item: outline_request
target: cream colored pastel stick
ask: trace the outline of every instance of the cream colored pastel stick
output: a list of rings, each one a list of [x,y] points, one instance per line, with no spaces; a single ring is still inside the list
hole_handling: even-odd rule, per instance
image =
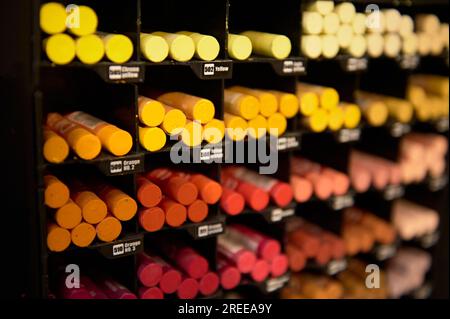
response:
[[[332,1],[319,1],[321,0],[312,2],[306,6],[306,11],[318,12],[319,13],[324,16],[328,14],[333,11],[334,7],[334,2]]]
[[[350,25],[345,24],[341,24],[338,29],[338,31],[336,35],[338,40],[339,46],[342,48],[348,48],[351,42],[354,35],[353,32],[352,26]]]
[[[389,33],[384,36],[384,54],[388,57],[393,58],[397,56],[401,50],[402,45],[400,36],[396,33]]]
[[[351,23],[356,13],[356,11],[355,7],[352,3],[348,2],[342,2],[344,3],[340,3],[335,6],[334,10],[338,15],[341,22],[342,23]]]
[[[350,55],[357,58],[361,58],[366,53],[367,49],[367,45],[365,37],[361,35],[354,35],[352,39],[350,44],[346,50]]]
[[[440,27],[440,23],[439,19],[436,15],[430,14],[417,14],[415,18],[416,25],[416,29],[421,32],[425,32],[426,33],[431,34],[439,32]]]
[[[337,33],[340,23],[339,17],[335,12],[331,12],[329,13],[323,17],[323,33],[333,35]]]
[[[399,29],[399,34],[403,37],[404,37],[408,36],[414,32],[414,22],[410,15],[402,15],[401,17]]]
[[[330,59],[336,57],[339,52],[339,44],[336,36],[332,35],[321,35],[322,47],[322,54],[325,58],[329,58]]]
[[[400,12],[396,9],[391,8],[393,9],[386,9],[382,10],[385,18],[385,22],[386,32],[399,32],[399,30],[401,22],[401,16]]]
[[[408,55],[414,55],[417,53],[418,49],[418,38],[416,34],[412,33],[408,35],[404,37],[403,36],[402,46],[402,50],[403,54]]]
[[[422,32],[418,32],[420,33],[417,33],[418,39],[418,51],[421,56],[425,56],[431,53],[431,40],[427,33]]]
[[[366,21],[367,32],[370,33],[376,33],[381,34],[385,32],[386,26],[385,17],[382,11],[377,10],[369,13],[366,13],[367,20]]]
[[[367,52],[369,56],[373,58],[377,58],[381,56],[383,54],[384,50],[384,39],[382,35],[378,33],[370,33],[366,35],[367,48]]]
[[[353,30],[354,34],[362,35],[365,34],[366,30],[366,21],[367,19],[365,14],[361,13],[356,13],[353,20],[352,25]]]
[[[302,30],[304,34],[308,34],[317,35],[321,33],[323,29],[323,20],[322,15],[316,12],[311,12],[305,11],[307,12],[303,12],[302,19]]]
[[[317,59],[322,53],[322,44],[321,39],[319,36],[315,35],[303,35],[301,38],[301,50],[303,55],[309,58],[313,59]]]

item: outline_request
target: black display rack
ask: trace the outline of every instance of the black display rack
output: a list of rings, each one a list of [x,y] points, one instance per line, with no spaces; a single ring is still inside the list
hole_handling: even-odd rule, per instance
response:
[[[7,246],[7,256],[15,256],[9,270],[14,294],[34,298],[47,298],[52,289],[59,265],[74,261],[112,273],[126,286],[137,293],[136,254],[162,236],[179,236],[190,243],[207,257],[214,270],[216,236],[224,232],[228,222],[240,221],[283,240],[284,224],[292,215],[304,216],[320,209],[322,218],[314,219],[319,225],[333,231],[338,231],[341,210],[356,203],[370,204],[374,198],[387,207],[393,198],[406,196],[436,209],[441,217],[440,241],[435,246],[438,237],[419,240],[419,244],[433,252],[433,273],[448,274],[448,178],[427,181],[421,185],[396,188],[362,195],[353,192],[326,202],[313,199],[306,204],[293,203],[284,209],[272,207],[260,213],[245,211],[241,216],[226,217],[216,205],[211,209],[208,220],[199,224],[187,224],[179,229],[164,229],[156,233],[144,234],[135,218],[126,224],[124,234],[112,244],[95,243],[86,249],[71,248],[62,253],[49,253],[45,244],[47,213],[43,203],[43,177],[45,172],[80,172],[98,175],[132,195],[136,193],[136,178],[139,173],[162,166],[171,166],[168,147],[156,153],[148,153],[138,144],[137,99],[139,94],[150,88],[160,90],[179,90],[210,99],[216,107],[216,117],[223,119],[224,105],[223,92],[226,87],[236,84],[295,93],[297,80],[335,87],[345,101],[352,102],[354,91],[360,87],[404,98],[407,76],[418,71],[448,75],[448,57],[399,57],[395,59],[357,59],[343,55],[330,60],[308,60],[300,54],[301,12],[306,1],[281,0],[267,3],[253,0],[178,1],[120,0],[73,1],[91,6],[99,16],[99,31],[125,33],[134,41],[135,51],[133,58],[122,66],[104,61],[90,67],[74,61],[66,66],[55,66],[44,58],[41,47],[42,35],[39,26],[39,6],[46,1],[29,1],[2,1],[0,13],[4,43],[9,45],[2,52],[0,74],[2,98],[2,136],[6,137],[2,159],[7,185],[5,219],[9,243],[17,239],[17,244]],[[448,120],[428,125],[391,123],[376,129],[362,125],[358,129],[314,134],[303,129],[296,118],[288,122],[288,132],[278,139],[279,167],[275,177],[289,182],[289,159],[298,154],[347,173],[349,151],[358,148],[391,159],[397,156],[399,137],[412,130],[431,131],[448,136]],[[86,111],[125,129],[133,136],[134,146],[130,154],[119,158],[104,154],[91,162],[72,157],[61,164],[46,164],[42,155],[42,124],[47,112],[65,112],[79,109]],[[187,30],[214,35],[218,39],[221,49],[218,59],[211,62],[198,61],[150,63],[140,55],[140,32]],[[227,35],[250,29],[287,35],[293,44],[292,55],[283,61],[253,55],[248,61],[232,61],[227,52]],[[182,164],[183,168],[204,173],[220,182],[221,163],[209,162],[212,158],[223,158],[223,147],[209,148],[203,146],[194,152],[195,164]],[[448,1],[379,1],[371,1],[383,7],[398,7],[406,13],[431,12],[439,15],[442,20],[447,21]],[[288,274],[280,279],[259,284],[243,282],[245,286],[253,286],[272,297],[288,281]],[[320,268],[312,264],[309,268],[333,275],[345,268],[346,261],[342,260]],[[395,254],[396,247],[377,247],[373,254],[384,260]],[[440,285],[448,281],[429,276],[434,293],[446,293]],[[362,10],[366,1],[352,1]],[[388,78],[396,81],[383,81]]]

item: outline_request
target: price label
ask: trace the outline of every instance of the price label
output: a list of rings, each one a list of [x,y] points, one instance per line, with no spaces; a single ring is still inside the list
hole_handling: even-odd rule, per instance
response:
[[[287,209],[283,209],[279,208],[278,209],[274,209],[271,213],[270,218],[271,222],[278,222],[286,218],[294,215],[295,213],[295,209],[291,208]]]
[[[141,70],[140,66],[126,66],[114,65],[109,67],[109,80],[113,81],[126,80],[137,80],[140,78]]]
[[[382,261],[386,260],[394,256],[395,255],[397,250],[395,245],[380,245],[375,248],[375,256],[377,260]]]
[[[358,127],[358,129],[343,129],[339,131],[338,136],[338,141],[341,143],[345,143],[359,141],[361,135],[361,131]]]
[[[410,132],[411,131],[411,127],[409,124],[399,123],[394,123],[391,127],[391,131],[390,129],[391,135],[392,137],[396,137],[397,138],[402,136]]]
[[[305,65],[303,61],[289,60],[284,60],[283,63],[282,69],[282,73],[286,75],[291,75],[296,74],[296,75],[305,73],[306,70]]]
[[[388,201],[392,200],[397,199],[403,196],[405,192],[404,187],[400,185],[389,185],[385,190],[383,195],[384,199]]]
[[[344,259],[340,260],[336,260],[330,261],[327,265],[326,269],[326,273],[331,276],[335,275],[343,271],[347,268],[347,261]]]
[[[290,278],[290,274],[286,274],[278,278],[274,278],[267,280],[266,285],[266,291],[269,293],[276,291],[282,288],[283,288],[283,286],[289,282]]]
[[[345,70],[349,72],[362,71],[366,70],[368,65],[368,59],[366,58],[355,58],[351,57],[347,59],[346,60],[344,66]]]
[[[287,137],[282,137],[277,140],[277,150],[279,151],[283,151],[297,149],[300,145],[300,137],[298,136],[291,136]]]
[[[195,237],[200,238],[204,238],[221,234],[224,232],[224,227],[223,223],[215,223],[213,224],[197,226],[196,227]]]
[[[208,62],[202,63],[198,65],[194,63],[192,67],[199,77],[203,79],[226,79],[231,78],[232,74],[232,65],[231,61],[216,61],[214,62]]]
[[[354,198],[352,194],[345,194],[347,195],[337,196],[331,198],[331,205],[332,209],[337,211],[340,210],[350,207],[354,205]]]
[[[431,247],[438,243],[440,237],[440,233],[438,232],[434,232],[423,236],[419,239],[419,242],[422,247],[426,249]]]
[[[109,259],[113,259],[131,255],[134,255],[143,251],[143,239],[142,235],[136,235],[124,240],[120,240],[112,243],[107,243],[94,246],[90,249],[96,249],[104,256]]]
[[[420,62],[420,57],[417,55],[403,55],[398,58],[398,62],[400,66],[400,68],[408,70],[413,70],[417,68]]]
[[[428,187],[430,191],[435,192],[444,189],[448,182],[448,178],[447,175],[442,175],[444,176],[436,177],[430,177],[428,180]]]
[[[448,131],[449,129],[449,119],[447,116],[446,118],[442,118],[437,121],[436,122],[435,126],[437,131],[441,133],[444,133]]]

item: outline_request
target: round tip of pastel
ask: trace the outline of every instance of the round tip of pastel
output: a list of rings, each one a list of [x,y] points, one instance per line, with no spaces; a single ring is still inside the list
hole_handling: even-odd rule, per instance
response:
[[[181,299],[193,299],[198,295],[199,289],[199,285],[198,283],[195,279],[190,278],[183,280],[183,281],[178,288],[177,293],[178,297]]]
[[[164,293],[169,294],[175,293],[179,287],[182,281],[182,276],[180,272],[176,270],[168,270],[162,277],[159,284],[160,287]]]
[[[233,289],[237,287],[241,281],[241,274],[239,270],[233,267],[229,267],[229,268],[223,271],[221,275],[221,282],[220,280],[221,285],[224,289],[229,290]]]
[[[215,293],[218,289],[220,284],[220,280],[218,275],[212,272],[208,273],[200,279],[199,284],[199,289],[202,295],[207,296],[209,296]]]
[[[281,250],[281,246],[279,242],[275,240],[267,240],[265,244],[261,247],[260,254],[263,259],[266,260],[270,261],[280,254]]]

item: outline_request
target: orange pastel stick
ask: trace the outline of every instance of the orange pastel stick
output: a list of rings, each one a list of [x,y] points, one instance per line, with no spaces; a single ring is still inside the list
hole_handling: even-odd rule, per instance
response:
[[[85,223],[81,223],[73,229],[71,231],[71,237],[73,244],[79,247],[88,247],[94,240],[96,236],[96,231],[95,227],[89,224]]]
[[[99,223],[96,227],[96,231],[98,239],[104,242],[111,242],[115,240],[119,237],[122,230],[122,225],[118,219],[114,217],[110,216],[107,216],[106,218]]]
[[[57,113],[49,113],[47,119],[47,125],[53,130],[63,137],[68,143],[72,149],[81,159],[88,160],[93,159],[99,155],[101,151],[101,143],[99,138],[81,126],[70,121]]]
[[[97,193],[103,201],[107,204],[109,210],[115,217],[121,221],[128,221],[132,219],[136,215],[137,211],[137,204],[135,200],[120,190],[106,185],[102,187],[101,191]]]
[[[67,249],[71,242],[71,237],[70,232],[66,229],[60,227],[53,223],[49,223],[47,227],[47,246],[50,251],[57,252],[61,252]]]
[[[198,223],[203,221],[207,218],[209,210],[208,206],[205,201],[200,200],[196,200],[196,201],[187,207],[187,215],[189,220],[195,223]]]
[[[174,201],[167,198],[165,198],[160,202],[160,207],[165,211],[166,217],[166,222],[169,226],[174,227],[178,227],[185,223],[185,222],[187,218],[187,208],[182,205]]]
[[[80,207],[76,204],[70,199],[67,203],[55,211],[54,218],[57,224],[61,227],[69,230],[74,228],[82,222],[82,215]]]
[[[70,192],[67,186],[54,176],[50,175],[46,175],[44,178],[45,191],[44,192],[44,199],[45,203],[48,207],[56,209],[61,207],[68,202],[70,196]]]
[[[148,232],[155,232],[163,228],[166,220],[165,213],[160,207],[156,207],[149,208],[143,209],[139,211],[139,222],[142,228]]]
[[[73,201],[80,207],[82,212],[82,216],[85,221],[90,224],[97,224],[101,222],[107,215],[107,207],[104,201],[103,201],[94,193],[90,191],[79,191],[72,195]]]

